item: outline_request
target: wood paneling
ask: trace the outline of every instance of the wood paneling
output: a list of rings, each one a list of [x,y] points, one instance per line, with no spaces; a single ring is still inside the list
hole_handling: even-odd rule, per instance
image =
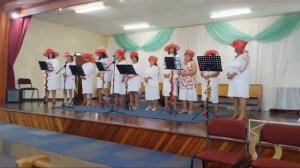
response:
[[[192,155],[205,149],[205,137],[195,136],[152,129],[106,123],[76,119],[72,118],[66,118],[55,116],[32,113],[13,111],[2,109],[0,109],[0,121],[36,128],[60,132],[86,137],[92,138],[124,144],[160,151],[191,157]],[[209,147],[223,151],[230,151],[242,153],[243,151],[243,145],[238,143],[229,142],[225,142],[221,140],[216,140],[209,143]],[[284,150],[282,158],[288,160],[300,163],[300,153],[297,151],[288,151]],[[264,148],[261,156],[267,157],[271,157],[274,153],[273,149],[269,148]]]
[[[8,42],[9,30],[10,22],[9,17],[6,13],[2,12],[0,12],[0,75],[1,79],[0,86],[0,102],[4,102],[6,97],[7,81],[7,77],[8,59]]]

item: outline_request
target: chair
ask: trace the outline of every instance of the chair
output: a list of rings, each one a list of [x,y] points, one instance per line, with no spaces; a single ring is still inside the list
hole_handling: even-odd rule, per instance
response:
[[[39,156],[34,156],[21,159],[17,161],[16,162],[16,167],[19,168],[45,168],[58,167],[56,166],[52,164],[51,165],[50,158],[48,156],[44,155],[37,155]]]
[[[206,150],[200,153],[194,155],[191,161],[191,167],[193,167],[194,163],[194,159],[201,159],[202,163],[202,167],[205,168],[205,162],[214,162],[228,165],[233,166],[238,166],[244,158],[246,156],[247,150],[247,126],[245,122],[231,119],[214,119],[212,120],[211,120],[208,126],[206,145]],[[244,145],[244,150],[242,153],[238,153],[223,151],[221,151],[213,149],[208,149],[208,146],[210,139],[221,139],[225,141],[229,141],[227,140],[243,143]]]
[[[300,147],[300,126],[292,125],[280,124],[270,123],[266,123],[261,130],[259,146],[259,158],[251,163],[251,166],[257,168],[284,168],[282,167],[291,168],[300,168],[300,164],[284,160],[270,158],[266,158],[260,157],[261,155],[261,146],[262,142],[270,143],[272,144],[276,144],[287,145],[293,147]]]
[[[30,79],[28,78],[19,78],[18,81],[18,86],[19,88],[22,92],[24,95],[24,91],[32,91],[31,100],[32,100],[35,89],[37,92],[37,96],[39,100],[39,90],[36,88],[32,87],[32,84]],[[22,87],[21,89],[21,86],[24,86],[25,85],[28,87]],[[30,87],[27,86],[31,85],[30,86]]]

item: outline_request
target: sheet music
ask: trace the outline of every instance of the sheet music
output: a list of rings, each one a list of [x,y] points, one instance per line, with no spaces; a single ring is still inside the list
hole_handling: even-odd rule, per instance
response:
[[[51,62],[46,62],[47,64],[47,69],[50,71],[54,71],[54,68]]]

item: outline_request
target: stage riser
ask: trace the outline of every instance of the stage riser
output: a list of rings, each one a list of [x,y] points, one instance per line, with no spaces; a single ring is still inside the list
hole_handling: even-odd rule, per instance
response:
[[[205,138],[203,137],[187,135],[182,134],[149,129],[132,127],[121,125],[115,125],[108,123],[104,123],[73,119],[29,113],[0,109],[0,121],[18,125],[65,133],[86,137],[93,138],[124,144],[160,151],[191,157],[194,153],[205,150]],[[210,142],[210,147],[224,151],[243,152],[243,146],[239,144],[219,141]],[[283,159],[285,159],[300,163],[300,152],[283,151]],[[262,151],[263,157],[270,157],[274,155],[274,150],[267,148]]]

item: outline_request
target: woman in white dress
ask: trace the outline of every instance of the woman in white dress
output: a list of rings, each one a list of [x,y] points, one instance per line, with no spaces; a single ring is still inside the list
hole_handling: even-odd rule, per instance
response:
[[[115,51],[116,63],[112,73],[111,82],[111,93],[114,94],[114,100],[115,106],[119,108],[124,107],[124,95],[126,94],[125,75],[120,74],[119,70],[118,70],[116,65],[121,65],[126,63],[125,58],[126,60],[125,51],[121,49],[119,49]]]
[[[56,72],[58,72],[60,68],[60,64],[57,58],[55,57],[59,56],[59,53],[54,51],[53,49],[48,49],[42,54],[48,58],[46,61],[48,63],[52,65],[53,70],[49,71],[45,71],[44,79],[45,95],[44,104],[48,103],[49,93],[49,91],[51,91],[52,97],[52,104],[55,105],[56,101],[56,89],[57,91],[60,87],[60,74]]]
[[[171,74],[173,71],[173,81],[172,81],[174,86],[172,87],[174,88],[172,92],[174,101],[173,105],[175,112],[177,109],[177,105],[178,87],[178,81],[179,77],[177,72],[175,70],[171,70],[165,69],[163,72],[163,89],[162,93],[164,97],[165,101],[165,111],[168,111],[169,107],[169,101],[171,93]],[[174,57],[176,61],[177,60],[181,61],[177,53],[180,49],[180,46],[176,44],[172,43],[168,45],[163,49],[169,54],[165,57]]]
[[[131,107],[136,110],[138,108],[139,100],[139,93],[141,89],[141,80],[142,68],[139,62],[139,57],[137,52],[131,52],[130,55],[131,61],[136,73],[138,74],[134,75],[128,75],[127,79],[128,91],[130,95],[130,107]]]
[[[103,106],[109,106],[109,91],[108,84],[110,80],[111,75],[109,69],[105,69],[107,70],[100,72],[99,70],[97,73],[97,84],[98,94],[99,106],[105,107]],[[108,68],[106,67],[109,66],[110,62],[105,49],[101,48],[100,48],[96,50],[95,53],[99,58],[98,62],[101,62],[104,66],[104,68]],[[105,102],[103,102],[103,92],[105,96]]]
[[[214,104],[214,113],[215,117],[218,117],[218,107],[219,85],[219,81],[218,77],[220,73],[221,72],[213,71],[201,71],[201,74],[200,74],[202,78],[201,82],[202,84],[202,99],[204,106],[204,110],[201,114],[202,116],[206,116],[208,112],[208,102],[206,101],[207,97],[205,93],[205,92],[207,88],[208,81],[206,80],[210,79],[211,92],[211,96],[209,100],[207,100]],[[204,54],[204,56],[219,56],[219,55],[218,51],[214,50],[207,50]]]
[[[75,77],[72,73],[69,66],[72,65],[76,65],[75,61],[73,59],[74,54],[69,52],[66,52],[64,55],[66,59],[65,66],[65,68],[63,72],[63,77],[61,89],[62,87],[64,94],[64,104],[72,104],[73,100],[73,91],[76,87],[75,84]],[[67,92],[69,93],[69,101],[68,99]]]
[[[84,71],[85,76],[81,76],[82,82],[82,93],[84,96],[83,106],[84,105],[92,105],[92,96],[94,87],[93,82],[94,84],[95,71],[96,67],[94,63],[96,61],[91,53],[86,53],[83,55],[83,59],[85,63],[82,66],[83,71]]]
[[[247,42],[242,40],[234,40],[231,45],[235,50],[236,55],[233,61],[233,62],[230,63],[229,67],[229,71],[227,74],[227,79],[230,79],[229,84],[228,97],[230,97],[234,98],[234,102],[235,108],[234,115],[231,117],[240,120],[246,119],[247,118],[246,113],[246,108],[247,98],[249,98],[250,73],[249,64],[250,64],[250,60],[248,52],[245,49]]]
[[[158,58],[155,56],[150,56],[148,60],[149,60],[150,65],[151,66],[146,69],[144,80],[145,82],[145,98],[148,102],[148,107],[145,109],[148,110],[156,111],[157,107],[157,100],[160,98],[159,93],[159,69],[157,65]]]
[[[183,101],[183,110],[179,113],[184,113],[188,112],[189,115],[193,114],[193,104],[196,100],[197,102],[197,94],[196,85],[197,87],[196,80],[197,66],[195,61],[193,60],[195,53],[195,52],[189,49],[185,51],[184,57],[183,70],[177,72],[180,76],[180,81],[179,86],[180,84],[179,95],[179,99]],[[189,103],[189,111],[187,111],[187,100]]]

